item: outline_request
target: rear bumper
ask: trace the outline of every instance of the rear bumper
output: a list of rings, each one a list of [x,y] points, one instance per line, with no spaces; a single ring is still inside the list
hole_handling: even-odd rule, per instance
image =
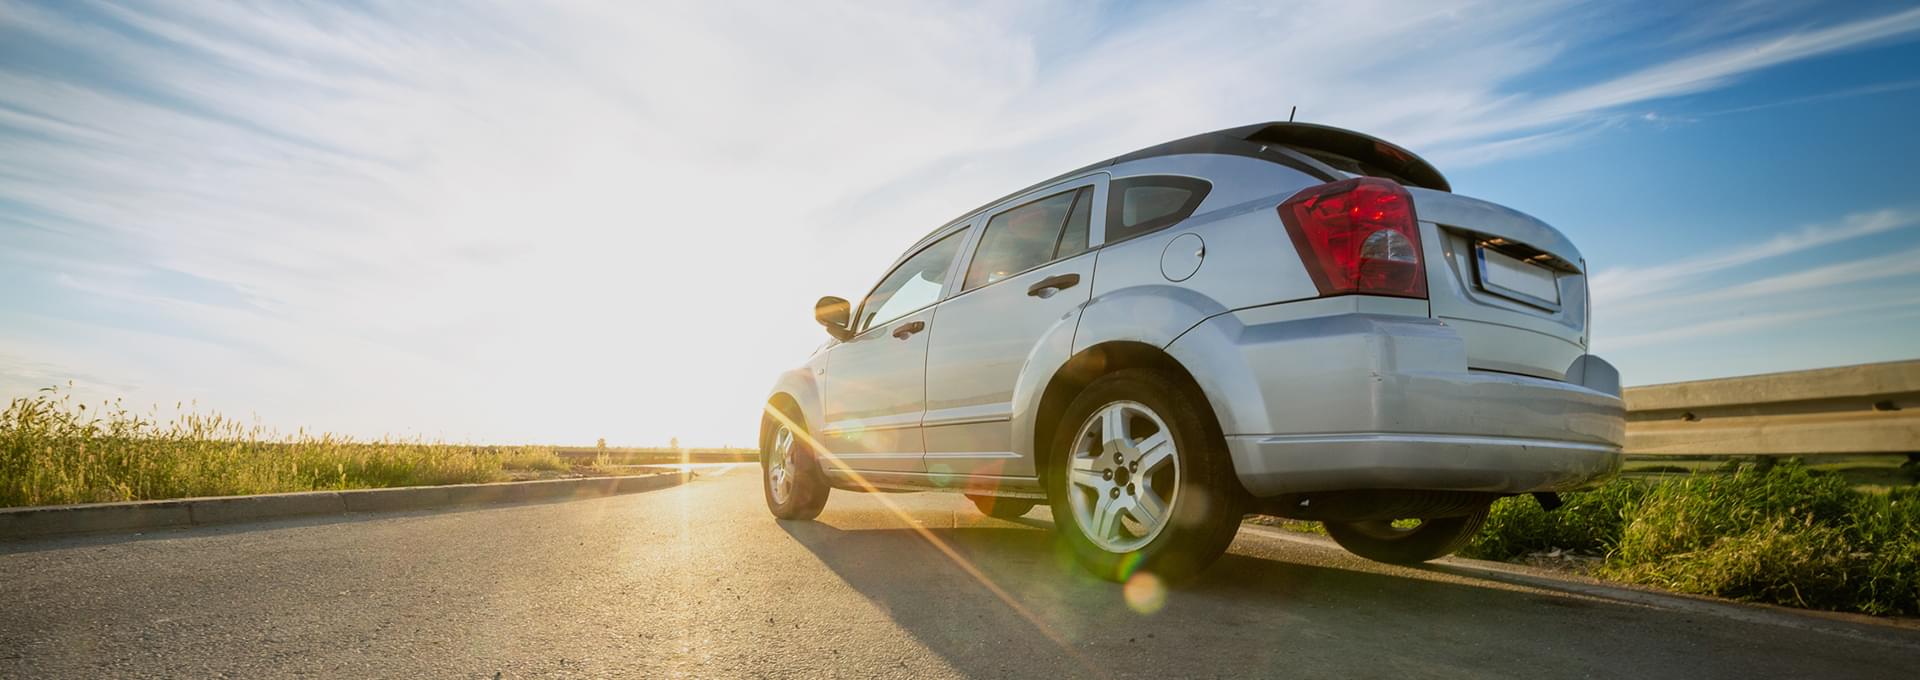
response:
[[[1579,489],[1617,474],[1622,459],[1617,447],[1551,440],[1399,433],[1229,436],[1228,444],[1242,483],[1256,496],[1264,497],[1291,493],[1365,489],[1403,489],[1473,491],[1512,493]]]
[[[1618,472],[1624,435],[1624,412],[1615,371],[1598,357],[1584,356],[1569,369],[1569,378],[1586,384],[1468,369],[1464,341],[1443,322],[1408,313],[1425,310],[1422,302],[1352,298],[1275,305],[1216,316],[1175,341],[1167,350],[1193,373],[1219,417],[1240,481],[1255,496],[1356,489],[1421,489],[1517,493],[1585,488]]]

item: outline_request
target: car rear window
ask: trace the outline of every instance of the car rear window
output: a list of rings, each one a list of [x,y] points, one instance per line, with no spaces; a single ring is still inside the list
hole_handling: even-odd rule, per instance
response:
[[[1406,186],[1418,186],[1418,185],[1398,175],[1376,165],[1331,152],[1302,147],[1291,147],[1296,150],[1324,163],[1337,170],[1356,176],[1368,176],[1384,178]]]
[[[1190,216],[1210,190],[1210,183],[1200,179],[1178,176],[1144,176],[1116,180],[1111,183],[1105,242],[1110,243],[1128,239],[1170,226]]]

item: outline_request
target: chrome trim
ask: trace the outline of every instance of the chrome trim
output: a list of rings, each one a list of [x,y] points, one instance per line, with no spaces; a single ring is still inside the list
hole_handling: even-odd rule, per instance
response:
[[[1004,414],[997,415],[969,415],[938,420],[927,418],[922,421],[922,427],[936,427],[960,425],[981,424],[1000,422],[1006,422],[1011,419],[1010,415]]]
[[[1022,455],[1015,452],[991,452],[981,451],[979,452],[928,452],[925,457],[931,459],[1017,459]]]
[[[855,424],[850,426],[844,425],[834,427],[822,428],[821,434],[827,436],[836,436],[855,431],[886,431],[921,427],[920,421],[914,420],[897,423],[889,423],[874,425]]]

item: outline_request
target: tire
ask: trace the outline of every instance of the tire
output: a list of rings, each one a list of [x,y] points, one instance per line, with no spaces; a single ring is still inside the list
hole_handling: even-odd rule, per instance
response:
[[[1418,526],[1410,528],[1395,528],[1386,520],[1358,522],[1323,522],[1328,534],[1343,548],[1356,555],[1378,562],[1406,565],[1424,562],[1454,553],[1468,543],[1478,531],[1488,515],[1490,504],[1479,508],[1469,515],[1422,520]]]
[[[1047,479],[1050,503],[1057,529],[1083,567],[1101,578],[1124,582],[1139,573],[1149,573],[1172,585],[1185,581],[1212,563],[1227,549],[1237,531],[1246,502],[1218,426],[1203,400],[1166,373],[1143,369],[1125,369],[1097,378],[1074,399],[1057,425]],[[1167,434],[1172,451],[1164,451],[1160,433]],[[1105,522],[1098,535],[1083,526]],[[1107,422],[1118,423],[1119,433],[1108,429]]]
[[[803,439],[789,429],[789,425],[769,416],[768,434],[763,442],[761,455],[763,492],[768,508],[776,518],[791,520],[812,520],[822,512],[831,490],[816,458]],[[788,417],[794,426],[805,428],[799,416],[788,413]]]
[[[1000,519],[1014,519],[1024,516],[1040,503],[1036,500],[977,495],[968,495],[967,498],[971,500],[983,514]]]

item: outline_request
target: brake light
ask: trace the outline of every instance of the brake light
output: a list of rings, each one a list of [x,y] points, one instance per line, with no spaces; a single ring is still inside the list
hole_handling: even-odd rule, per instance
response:
[[[1287,227],[1307,269],[1324,296],[1351,294],[1383,295],[1426,299],[1428,294],[1418,228],[1410,194],[1399,184],[1376,177],[1363,177],[1309,187],[1279,205],[1280,217]]]

